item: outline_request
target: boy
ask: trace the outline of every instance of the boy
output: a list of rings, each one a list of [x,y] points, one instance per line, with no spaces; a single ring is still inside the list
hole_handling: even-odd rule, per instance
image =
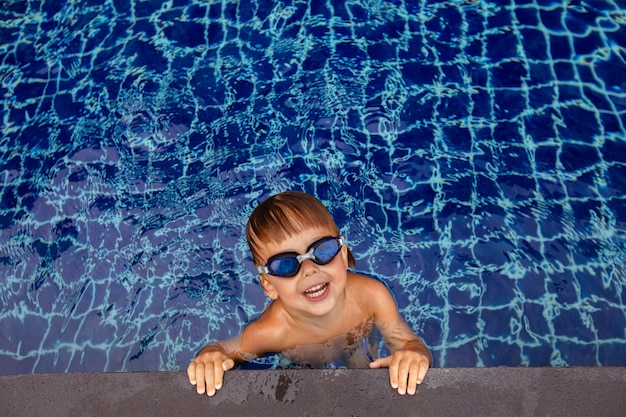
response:
[[[401,394],[415,394],[417,385],[423,381],[431,360],[429,351],[401,317],[391,294],[383,284],[373,279],[348,271],[348,267],[354,267],[355,261],[330,214],[321,202],[306,193],[287,191],[271,197],[262,203],[253,211],[246,228],[246,238],[260,274],[260,282],[265,292],[273,301],[258,319],[247,325],[240,334],[234,338],[205,346],[187,368],[190,383],[197,386],[197,393],[212,396],[222,387],[224,372],[234,367],[236,362],[245,362],[269,353],[279,353],[303,363],[318,365],[339,356],[352,363],[361,340],[368,335],[374,325],[380,330],[392,354],[387,357],[375,360],[369,364],[370,368],[388,367],[391,386]]]

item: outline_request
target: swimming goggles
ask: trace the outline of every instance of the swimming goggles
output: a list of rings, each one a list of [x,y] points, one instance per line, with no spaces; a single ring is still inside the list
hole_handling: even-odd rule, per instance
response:
[[[311,244],[305,253],[301,255],[295,252],[286,252],[270,257],[267,263],[263,266],[257,265],[258,272],[280,277],[293,277],[299,272],[302,262],[307,259],[310,259],[318,265],[325,265],[332,261],[344,245],[344,241],[342,236],[333,237],[329,236],[320,239]]]

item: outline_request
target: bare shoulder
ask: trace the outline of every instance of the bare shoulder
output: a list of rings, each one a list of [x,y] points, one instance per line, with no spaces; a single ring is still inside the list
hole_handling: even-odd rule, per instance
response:
[[[381,310],[396,310],[396,306],[394,298],[388,288],[381,282],[375,279],[359,274],[349,272],[348,277],[347,290],[351,292],[359,303],[367,306],[369,310],[375,313]]]
[[[286,332],[285,326],[281,325],[281,321],[277,316],[276,310],[270,307],[256,320],[248,324],[244,329],[242,333],[241,348],[243,352],[257,356],[261,356],[265,354],[279,352],[282,348],[282,341],[285,340]]]

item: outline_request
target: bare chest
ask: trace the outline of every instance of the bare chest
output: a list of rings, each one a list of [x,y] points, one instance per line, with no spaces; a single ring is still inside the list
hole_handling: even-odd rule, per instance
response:
[[[343,366],[353,368],[367,367],[376,355],[377,348],[375,340],[369,337],[374,326],[374,318],[370,318],[343,332],[321,341],[317,340],[310,343],[300,343],[279,352],[290,365],[297,367],[320,368]]]

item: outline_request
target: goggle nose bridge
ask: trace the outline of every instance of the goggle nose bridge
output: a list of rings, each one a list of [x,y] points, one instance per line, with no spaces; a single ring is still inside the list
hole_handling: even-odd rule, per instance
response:
[[[304,260],[309,259],[315,261],[316,256],[314,254],[315,249],[317,249],[317,247],[313,247],[315,248],[311,248],[307,253],[300,255],[299,254],[296,258],[300,265]]]

